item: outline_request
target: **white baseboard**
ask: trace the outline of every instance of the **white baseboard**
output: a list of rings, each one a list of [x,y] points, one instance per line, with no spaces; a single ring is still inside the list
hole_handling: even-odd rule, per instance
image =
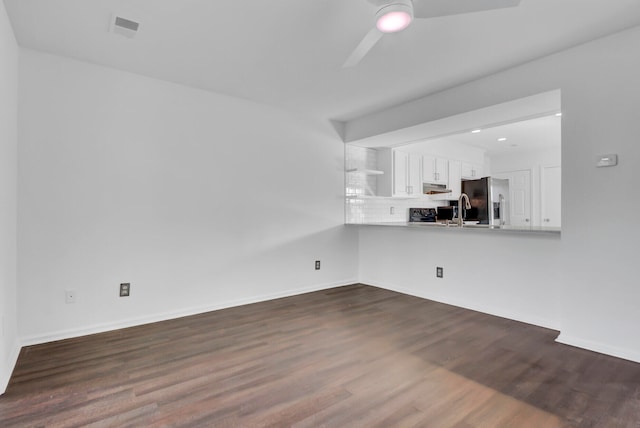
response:
[[[267,294],[217,303],[213,305],[208,305],[181,309],[177,311],[166,312],[142,317],[128,319],[115,322],[96,324],[89,326],[47,333],[48,334],[28,336],[22,338],[22,346],[28,346],[104,332],[130,327],[184,317],[213,311],[228,308],[303,294],[357,283],[357,278],[329,283],[317,284],[311,286],[274,293]]]
[[[561,333],[556,339],[556,342],[580,348],[599,353],[616,357],[634,362],[640,363],[640,352],[612,346],[598,342],[596,342]]]
[[[382,283],[374,281],[361,280],[361,283],[405,294],[446,304],[487,314],[517,321],[553,330],[559,331],[558,323],[551,320],[528,315],[523,316],[522,314],[509,311],[502,308],[498,309],[475,304],[471,304],[453,299],[444,299],[432,296],[425,293],[418,293],[414,290],[407,289],[394,284]]]
[[[0,395],[4,394],[9,383],[12,374],[17,362],[21,349],[20,343],[16,340],[14,344],[11,349],[11,353],[6,363],[6,367],[0,368]]]

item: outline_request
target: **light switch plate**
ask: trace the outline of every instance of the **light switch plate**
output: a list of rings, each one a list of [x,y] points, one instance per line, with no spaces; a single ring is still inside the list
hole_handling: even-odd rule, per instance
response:
[[[598,156],[596,166],[599,167],[605,167],[616,166],[617,164],[618,159],[617,158],[617,154],[607,154],[605,155],[600,155]]]

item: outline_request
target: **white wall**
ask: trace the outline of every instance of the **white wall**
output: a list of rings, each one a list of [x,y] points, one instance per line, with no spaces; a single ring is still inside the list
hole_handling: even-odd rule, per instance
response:
[[[521,235],[497,235],[472,231],[453,232],[432,230],[420,232],[360,226],[360,273],[362,281],[529,322],[561,329],[560,341],[640,362],[639,310],[640,294],[636,268],[637,250],[640,237],[637,215],[640,210],[640,198],[636,197],[640,156],[637,115],[640,110],[640,57],[637,52],[640,41],[640,27],[635,28],[403,105],[346,124],[347,134],[363,136],[397,129],[441,116],[455,114],[558,88],[562,90],[562,239]],[[611,168],[595,168],[597,154],[618,153],[619,166]],[[608,201],[619,201],[622,207],[613,219],[597,208],[603,194]],[[445,280],[435,281],[435,265],[445,267]]]
[[[332,127],[253,103],[98,66],[21,49],[19,115],[19,264],[19,330],[24,343],[38,342],[354,282],[357,278],[357,232],[344,226],[344,147]],[[131,282],[132,292],[129,298],[117,297],[120,282]],[[65,304],[65,290],[76,290],[77,303]],[[314,271],[314,260],[322,260],[322,270]]]
[[[490,156],[491,169],[487,173],[493,174],[512,171],[529,169],[529,170],[537,168],[541,166],[557,166],[561,165],[561,147],[543,149],[519,152],[507,154]]]
[[[540,235],[523,237],[523,232],[495,232],[489,236],[487,231],[475,229],[405,228],[377,226],[358,226],[360,230],[360,276],[361,282],[409,294],[551,328],[559,329],[557,278],[562,274],[562,266],[555,257],[562,244],[558,235]],[[444,278],[438,280],[435,275],[437,266],[444,267]]]
[[[18,48],[6,12],[4,3],[0,1],[0,394],[4,392],[18,355],[19,345],[17,332],[16,313],[17,304],[16,297],[16,191],[17,169],[17,109],[18,87]]]

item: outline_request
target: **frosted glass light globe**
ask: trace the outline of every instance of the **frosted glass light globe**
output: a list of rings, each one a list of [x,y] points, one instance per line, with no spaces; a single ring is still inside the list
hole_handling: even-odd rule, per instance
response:
[[[379,17],[376,23],[376,27],[383,33],[392,33],[397,32],[403,30],[408,27],[412,20],[411,14],[403,11],[391,11]]]

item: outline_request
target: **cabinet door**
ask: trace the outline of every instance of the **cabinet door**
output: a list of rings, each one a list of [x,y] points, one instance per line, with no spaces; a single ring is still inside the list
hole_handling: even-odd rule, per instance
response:
[[[461,165],[461,177],[464,179],[473,179],[472,175],[473,173],[473,165],[467,162],[462,162]]]
[[[559,227],[561,226],[561,169],[558,165],[554,167],[543,167],[542,172],[542,193],[541,197],[542,211],[542,226]]]
[[[423,182],[439,184],[448,184],[448,159],[440,158],[429,156],[422,156],[422,176]]]
[[[409,154],[399,150],[393,150],[393,196],[408,196],[409,182]]]
[[[449,199],[459,199],[461,192],[461,161],[449,161],[448,166],[448,188],[452,191]]]
[[[436,174],[436,158],[429,156],[422,156],[422,181],[428,183],[435,183],[437,175]]]
[[[482,177],[482,165],[466,162],[462,162],[462,173],[461,175],[463,179],[474,179]]]
[[[408,171],[409,182],[408,185],[408,194],[412,196],[421,196],[423,191],[422,184],[422,156],[418,154],[409,154],[408,165],[409,166]]]
[[[441,184],[448,184],[449,177],[449,173],[448,169],[449,167],[449,163],[447,159],[439,158],[435,158],[435,168],[436,172],[435,182]]]

